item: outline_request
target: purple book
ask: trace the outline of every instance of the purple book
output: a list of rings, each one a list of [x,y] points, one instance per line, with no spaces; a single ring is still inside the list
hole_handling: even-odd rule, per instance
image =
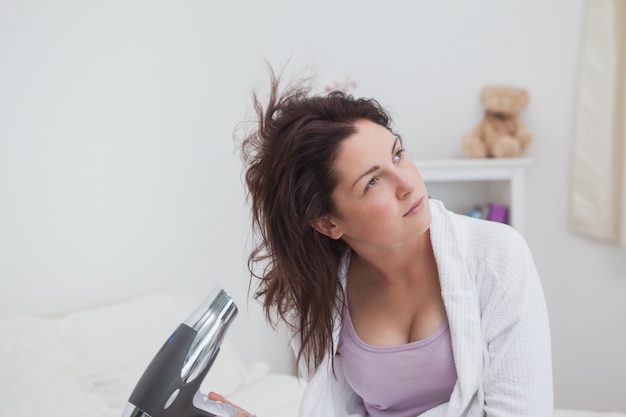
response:
[[[504,223],[508,223],[508,206],[504,205],[496,204],[489,204],[489,212],[487,218],[489,220]]]

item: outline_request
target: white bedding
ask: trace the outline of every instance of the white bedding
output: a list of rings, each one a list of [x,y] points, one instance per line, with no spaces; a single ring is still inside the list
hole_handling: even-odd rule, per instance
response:
[[[76,416],[105,417],[119,417],[136,382],[149,362],[168,336],[200,302],[187,297],[167,295],[153,295],[134,299],[124,303],[72,313],[60,318],[50,318],[15,316],[0,319],[0,417],[28,416],[33,417],[72,417]],[[220,393],[261,416],[294,417],[297,413],[299,398],[303,388],[293,375],[271,374],[269,367],[263,363],[246,364],[239,357],[227,339],[201,388],[206,393],[209,389]]]
[[[187,297],[172,295],[151,295],[108,306],[75,312],[59,318],[16,316],[0,318],[0,417],[26,416],[31,417],[119,417],[137,380],[164,340],[200,301]],[[274,373],[263,363],[244,363],[232,345],[226,340],[202,387],[203,392],[210,390],[219,392],[261,417],[294,417],[298,415],[298,403],[304,387],[294,376]],[[626,417],[626,414],[592,412],[577,410],[556,410],[553,417]]]

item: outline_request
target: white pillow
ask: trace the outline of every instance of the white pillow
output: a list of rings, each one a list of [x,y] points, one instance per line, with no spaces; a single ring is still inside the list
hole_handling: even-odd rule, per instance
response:
[[[0,396],[0,416],[63,417],[83,415],[103,416],[107,408],[103,401],[90,393],[93,386],[76,352],[66,344],[61,335],[65,330],[59,322],[49,319],[16,316],[0,319]]]
[[[151,360],[171,334],[202,301],[192,297],[177,295],[150,295],[133,299],[126,302],[69,314],[63,320],[71,330],[68,336],[71,344],[75,347],[96,390],[111,408],[122,409],[137,381]],[[229,343],[225,341],[217,358],[211,369],[203,386],[227,395],[239,388],[248,378],[246,367]]]
[[[172,333],[202,301],[192,297],[177,295],[149,295],[110,305],[71,313],[59,318],[16,317],[0,318],[0,416],[67,417],[86,415],[97,417],[119,416],[140,376],[162,345]],[[269,372],[269,367],[261,363],[246,366],[228,340],[224,340],[218,356],[202,385],[203,393],[212,390],[228,396],[240,388],[253,382]]]

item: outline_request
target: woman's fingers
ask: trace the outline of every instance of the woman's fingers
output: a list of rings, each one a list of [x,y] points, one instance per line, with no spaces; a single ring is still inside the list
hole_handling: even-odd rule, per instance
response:
[[[217,393],[213,392],[209,392],[208,397],[210,400],[217,401],[227,404],[239,410],[241,410],[242,411],[234,416],[235,417],[256,417],[250,413],[246,411],[242,408],[225,399],[223,396]]]
[[[211,400],[215,401],[226,402],[225,398],[221,395],[217,393],[213,392],[209,392],[208,394],[208,398]]]

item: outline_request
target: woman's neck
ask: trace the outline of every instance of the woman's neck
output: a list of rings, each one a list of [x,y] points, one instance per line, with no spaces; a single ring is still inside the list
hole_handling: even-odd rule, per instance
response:
[[[353,250],[351,258],[350,272],[359,277],[359,281],[363,280],[371,282],[369,284],[392,286],[410,284],[421,281],[425,275],[430,275],[436,268],[434,256],[429,232],[427,231],[412,241],[403,243],[385,250]]]

